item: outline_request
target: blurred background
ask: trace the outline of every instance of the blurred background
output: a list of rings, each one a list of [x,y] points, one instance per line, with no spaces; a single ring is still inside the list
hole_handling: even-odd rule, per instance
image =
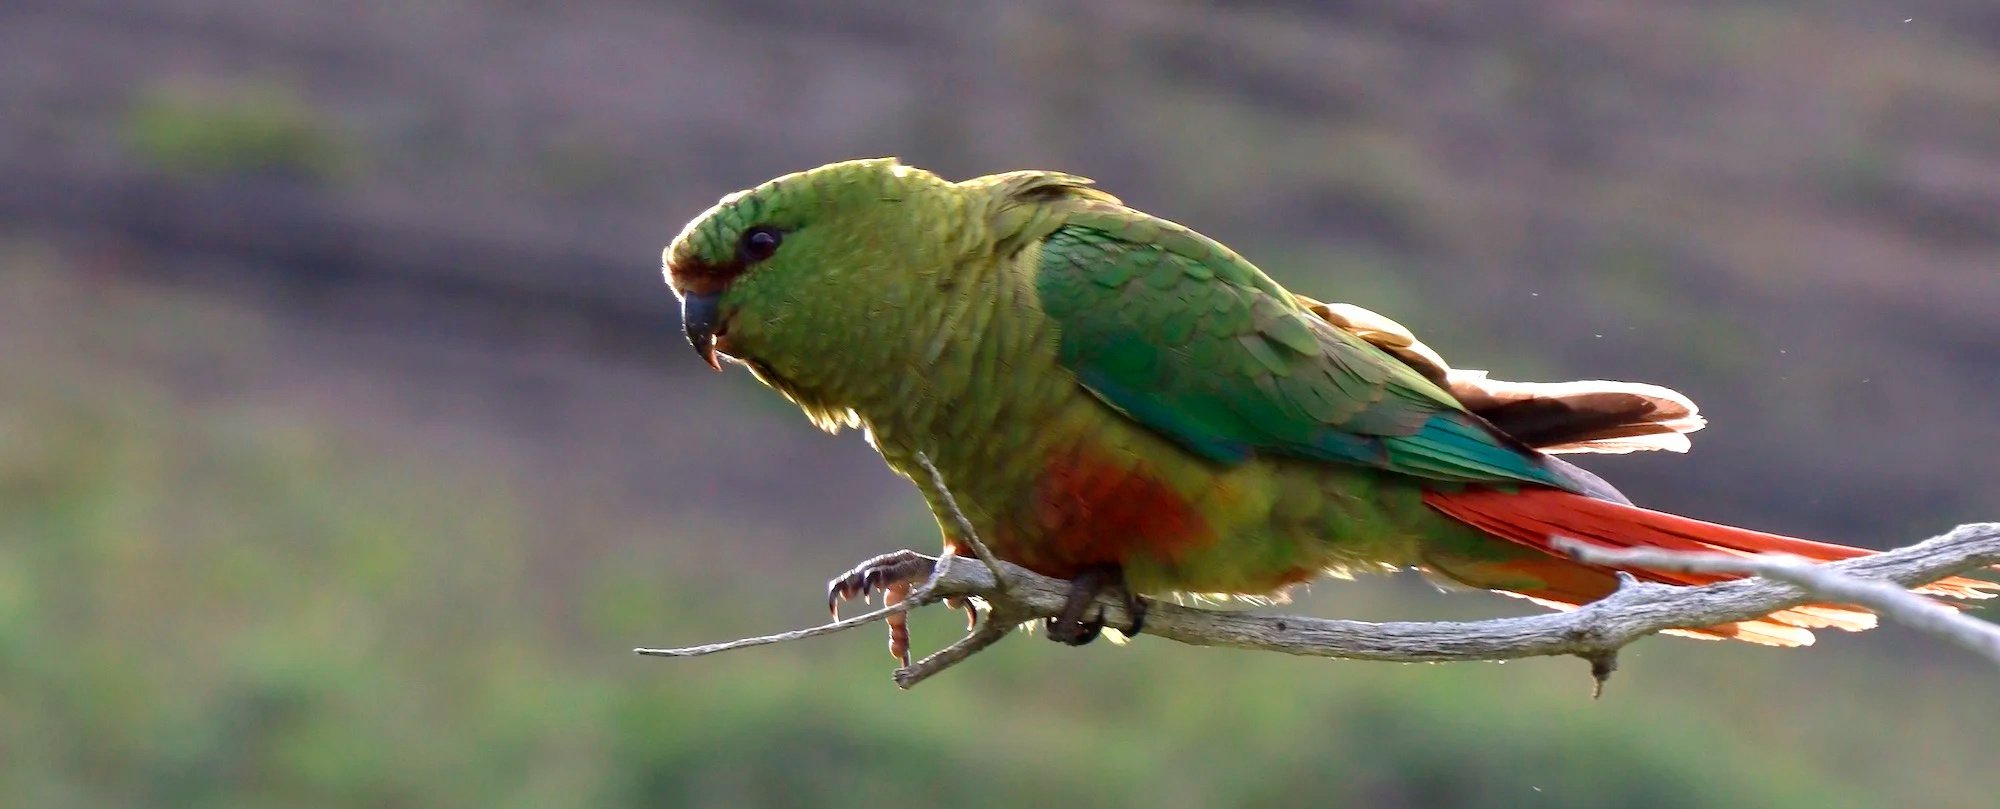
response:
[[[1143,641],[1070,650],[1024,635],[907,694],[893,689],[879,631],[681,662],[638,659],[630,647],[694,643],[818,622],[825,579],[868,554],[938,543],[920,498],[852,434],[829,438],[740,371],[714,376],[687,350],[657,256],[681,225],[725,192],[834,159],[891,154],[954,178],[1025,167],[1064,169],[1229,243],[1301,293],[1378,308],[1409,325],[1456,364],[1528,379],[1615,378],[1668,384],[1693,396],[1712,420],[1689,455],[1589,460],[1645,504],[1753,527],[1885,548],[2000,513],[2000,6],[1981,0],[1726,3],[896,2],[405,2],[12,0],[0,7],[0,736],[0,803],[20,807],[989,805],[1770,806],[1993,805],[1994,673],[1964,652],[1894,628],[1787,652],[1674,639],[1639,643],[1599,701],[1579,660],[1422,667],[1305,660]],[[1367,619],[1492,617],[1534,609],[1490,594],[1445,594],[1403,577],[1314,586],[1291,609]],[[958,616],[918,616],[920,649],[950,641]]]

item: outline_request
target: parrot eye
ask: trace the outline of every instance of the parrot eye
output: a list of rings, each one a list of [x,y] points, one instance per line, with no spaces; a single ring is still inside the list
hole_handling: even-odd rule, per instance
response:
[[[739,256],[744,264],[751,264],[768,258],[775,253],[781,241],[781,234],[776,230],[768,227],[758,226],[746,230],[741,237],[739,247]]]

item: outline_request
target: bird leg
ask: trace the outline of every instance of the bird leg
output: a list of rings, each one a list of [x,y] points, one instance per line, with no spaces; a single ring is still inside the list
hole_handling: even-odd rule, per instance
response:
[[[1058,617],[1047,619],[1046,630],[1050,639],[1072,646],[1082,646],[1097,638],[1105,626],[1103,608],[1099,606],[1095,616],[1085,622],[1084,614],[1106,590],[1117,589],[1131,623],[1130,627],[1121,631],[1128,636],[1135,636],[1143,629],[1147,605],[1126,584],[1121,566],[1103,565],[1085,569],[1073,579],[1063,610]]]

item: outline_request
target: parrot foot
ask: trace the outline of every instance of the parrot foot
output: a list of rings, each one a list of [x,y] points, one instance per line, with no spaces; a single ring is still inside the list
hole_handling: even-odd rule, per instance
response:
[[[881,591],[885,608],[906,600],[914,586],[927,580],[936,569],[937,559],[906,549],[871,558],[830,581],[827,590],[827,602],[830,613],[837,621],[839,604],[856,598],[867,599],[873,592]],[[910,664],[907,612],[889,615],[885,620],[889,635],[888,649],[906,669]],[[975,614],[969,604],[964,604],[968,614]]]
[[[1114,589],[1118,592],[1132,624],[1120,632],[1128,636],[1135,636],[1143,630],[1147,608],[1146,602],[1130,589],[1125,582],[1122,568],[1114,564],[1087,569],[1071,580],[1071,586],[1062,614],[1045,622],[1049,639],[1072,646],[1082,646],[1096,639],[1105,626],[1103,608],[1099,608],[1096,615],[1086,622],[1082,616],[1104,591]]]
[[[924,582],[935,571],[936,559],[908,549],[904,549],[869,559],[828,582],[827,589],[827,605],[832,618],[839,619],[839,604],[859,598],[865,600],[878,591],[885,592],[894,587]]]

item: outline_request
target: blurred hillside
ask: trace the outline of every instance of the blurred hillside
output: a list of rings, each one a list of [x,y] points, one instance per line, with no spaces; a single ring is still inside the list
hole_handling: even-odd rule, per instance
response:
[[[1365,805],[1981,805],[1994,721],[1990,671],[1892,629],[1786,655],[1664,639],[1637,648],[1604,703],[1589,703],[1575,661],[1453,668],[1334,665],[1141,644],[1076,652],[1018,639],[915,694],[895,694],[874,636],[681,664],[627,659],[624,649],[810,622],[823,578],[867,553],[936,544],[919,500],[855,438],[827,439],[741,373],[712,376],[686,351],[656,257],[681,224],[726,191],[833,159],[890,153],[953,178],[1023,167],[1061,168],[1230,243],[1294,289],[1391,313],[1459,364],[1526,378],[1621,378],[1670,384],[1699,400],[1712,421],[1689,456],[1593,461],[1642,502],[1712,519],[1875,546],[1907,542],[2000,508],[2000,11],[1987,2],[1344,4],[742,2],[738,4],[15,0],[0,13],[0,526],[0,803],[11,805],[746,805],[883,793],[1003,806],[1038,798],[1150,805],[1258,805],[1344,799]],[[1320,585],[1300,608],[1364,618],[1495,615],[1519,605],[1392,581]],[[950,637],[947,616],[924,623],[931,643]]]

